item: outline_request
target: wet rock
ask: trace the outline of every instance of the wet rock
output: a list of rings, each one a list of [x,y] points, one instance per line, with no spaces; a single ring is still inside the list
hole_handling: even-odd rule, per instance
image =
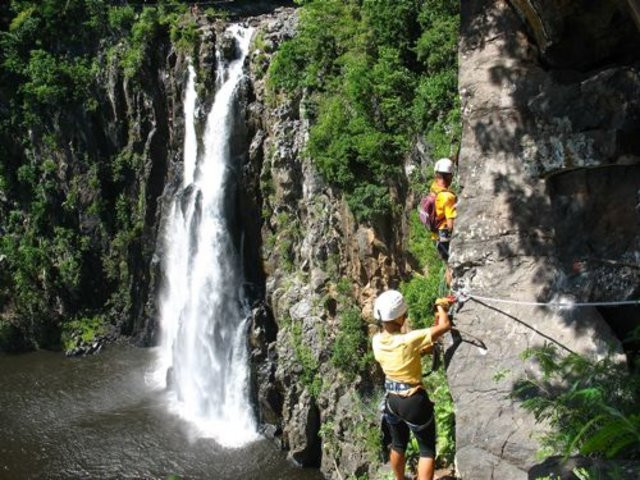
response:
[[[214,91],[215,85],[216,57],[215,49],[216,47],[216,35],[215,30],[206,25],[199,28],[200,38],[200,46],[198,54],[198,61],[200,78],[198,78],[198,82],[203,84],[208,92]]]
[[[175,379],[173,366],[170,366],[167,370],[165,378],[166,389],[168,390],[172,390],[174,385]]]
[[[220,44],[220,49],[222,57],[227,61],[231,61],[235,59],[238,55],[238,50],[237,44],[235,38],[231,33],[225,32],[222,36]]]
[[[277,333],[277,326],[274,321],[273,316],[271,312],[266,305],[262,304],[253,309],[251,314],[252,322],[252,327],[250,333],[249,341],[250,345],[258,351],[260,355],[266,355],[270,344],[276,339]]]
[[[261,426],[260,430],[261,434],[270,439],[275,439],[280,433],[278,427],[272,424],[265,424]]]
[[[320,427],[320,413],[316,405],[311,396],[307,393],[303,393],[293,409],[292,420],[285,428],[285,433],[288,439],[290,448],[288,457],[302,466],[310,467],[313,466],[317,467],[320,465],[321,451],[321,442],[318,434]]]

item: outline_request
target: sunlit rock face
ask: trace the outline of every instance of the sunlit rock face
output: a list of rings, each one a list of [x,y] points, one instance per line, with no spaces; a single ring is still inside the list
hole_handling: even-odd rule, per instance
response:
[[[528,301],[605,301],[634,298],[640,285],[637,266],[640,258],[637,203],[640,186],[640,105],[639,32],[626,2],[610,1],[601,2],[516,0],[512,1],[462,1],[459,86],[462,101],[464,128],[459,170],[462,187],[451,264],[454,274],[454,287],[482,295]],[[526,479],[535,462],[536,435],[544,429],[508,397],[515,382],[527,372],[519,354],[529,346],[553,343],[560,349],[600,356],[613,344],[622,352],[616,335],[624,335],[610,310],[590,307],[563,310],[469,300],[455,317],[465,340],[470,334],[483,340],[486,350],[465,342],[458,344],[447,372],[456,407],[457,465],[463,478],[483,479],[494,478]]]
[[[267,87],[267,72],[274,54],[282,44],[296,33],[298,17],[294,9],[282,8],[249,21],[256,29],[247,64],[249,79],[245,93],[247,130],[249,142],[248,157],[239,170],[238,219],[246,234],[242,240],[245,272],[248,288],[253,290],[250,341],[255,405],[266,434],[274,437],[287,450],[290,459],[303,466],[319,467],[328,478],[359,476],[375,468],[365,442],[358,438],[356,428],[378,429],[377,413],[364,418],[361,395],[382,381],[366,375],[348,378],[331,363],[331,349],[341,318],[336,311],[339,296],[335,284],[342,279],[349,281],[356,306],[362,308],[365,318],[376,293],[390,286],[394,286],[409,272],[403,242],[408,231],[404,218],[388,224],[360,225],[350,211],[341,193],[323,179],[311,158],[304,152],[309,133],[308,104],[305,94],[284,92],[274,97]],[[406,185],[396,185],[392,192],[396,204],[406,204]],[[315,385],[309,382],[309,369],[314,370]],[[321,426],[331,440],[325,441],[320,435]]]

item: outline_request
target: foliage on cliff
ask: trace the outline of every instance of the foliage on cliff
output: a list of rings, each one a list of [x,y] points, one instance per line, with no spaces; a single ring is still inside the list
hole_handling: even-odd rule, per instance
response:
[[[630,369],[617,358],[606,356],[598,360],[593,360],[574,353],[562,355],[555,346],[549,344],[542,347],[533,348],[524,352],[523,359],[534,359],[542,372],[541,380],[534,377],[520,379],[514,387],[513,397],[521,401],[524,408],[532,413],[537,421],[548,423],[552,428],[540,439],[543,455],[559,454],[567,456],[579,453],[585,455],[624,459],[640,459],[640,418],[637,407],[640,396],[640,374],[637,369]]]
[[[281,47],[269,70],[269,84],[274,94],[286,92],[304,94],[305,109],[312,124],[308,151],[325,178],[343,190],[352,210],[360,221],[391,212],[389,186],[396,184],[402,173],[402,162],[416,135],[424,135],[436,156],[449,155],[459,141],[460,123],[457,90],[457,42],[459,23],[459,2],[448,0],[408,0],[386,1],[324,0],[303,2],[298,35]]]
[[[307,152],[325,178],[343,192],[351,210],[360,222],[374,221],[376,217],[401,214],[399,208],[392,205],[390,190],[402,183],[404,161],[418,137],[424,137],[433,157],[450,155],[456,148],[461,133],[457,89],[457,45],[459,22],[459,2],[444,0],[357,1],[347,0],[311,1],[302,2],[298,34],[280,47],[269,68],[267,80],[272,102],[278,102],[280,96],[298,95],[311,126]],[[427,276],[416,276],[402,288],[410,304],[413,326],[429,326],[433,318],[432,306],[440,288],[441,264],[423,227],[415,220],[412,225],[411,254],[429,271]],[[454,450],[454,421],[453,408],[444,373],[440,371],[428,378],[429,390],[436,400],[440,461],[450,464]],[[358,366],[351,355],[342,361],[342,349],[361,351],[356,348],[346,348],[362,339],[363,332],[344,328],[349,334],[343,342],[336,342],[333,361]],[[328,433],[334,430],[330,422],[323,430],[324,443],[332,445]]]
[[[141,157],[141,146],[127,148],[106,135],[104,110],[109,109],[104,82],[106,68],[116,68],[134,81],[142,81],[144,69],[149,67],[149,51],[160,43],[171,41],[185,49],[193,44],[194,28],[184,24],[186,6],[134,9],[128,6],[114,6],[103,0],[32,1],[16,0],[0,5],[0,208],[0,261],[2,265],[0,277],[0,347],[57,347],[63,330],[69,338],[77,328],[79,336],[85,337],[87,331],[105,331],[104,324],[117,320],[125,329],[130,328],[132,270],[141,256],[146,210],[145,189],[139,178],[145,167]]]

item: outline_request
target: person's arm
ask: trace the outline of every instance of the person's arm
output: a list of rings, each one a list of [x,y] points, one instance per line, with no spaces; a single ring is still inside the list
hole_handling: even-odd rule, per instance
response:
[[[447,218],[446,221],[447,228],[450,234],[453,232],[454,224],[454,218]]]
[[[430,329],[431,337],[432,342],[434,342],[448,331],[451,329],[451,323],[447,312],[445,308],[441,305],[437,305],[436,308],[437,312],[436,317],[434,324]]]
[[[455,218],[457,217],[457,211],[456,204],[457,200],[454,194],[449,194],[445,200],[444,208],[444,212],[446,221],[446,226],[450,236],[453,232]]]

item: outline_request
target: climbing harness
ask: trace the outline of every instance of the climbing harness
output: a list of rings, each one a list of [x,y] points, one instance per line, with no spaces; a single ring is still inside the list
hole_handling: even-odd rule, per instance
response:
[[[431,416],[424,424],[418,425],[410,422],[405,419],[393,411],[388,402],[388,396],[390,392],[386,392],[383,400],[384,404],[383,408],[382,413],[383,420],[387,422],[391,425],[396,425],[401,421],[407,424],[410,429],[415,432],[419,432],[425,429],[432,423],[434,419],[434,415]],[[386,380],[385,383],[386,386]]]
[[[495,297],[483,296],[463,290],[454,293],[457,301],[463,304],[470,299],[478,301],[519,305],[532,306],[536,306],[552,308],[572,308],[579,307],[602,306],[640,305],[640,299],[636,300],[611,301],[593,302],[562,302],[554,301],[546,302],[524,301],[512,299]]]
[[[387,393],[399,393],[408,391],[420,385],[417,384],[412,384],[393,381],[395,380],[385,379],[384,387]]]

